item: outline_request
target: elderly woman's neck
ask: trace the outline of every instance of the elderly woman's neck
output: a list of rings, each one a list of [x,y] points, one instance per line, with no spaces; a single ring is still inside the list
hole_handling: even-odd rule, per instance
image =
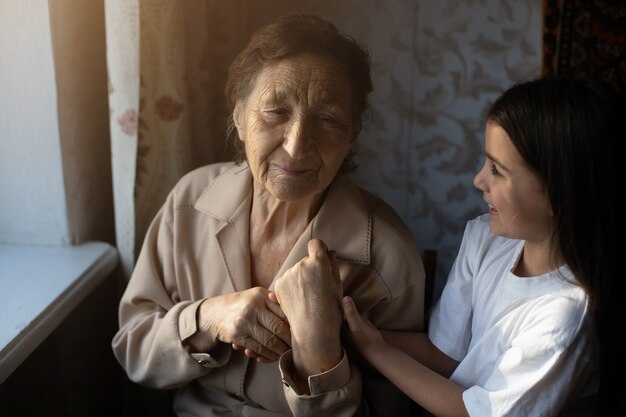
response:
[[[268,192],[264,190],[255,189],[252,202],[251,215],[251,227],[266,229],[265,233],[281,233],[287,230],[294,232],[298,230],[301,232],[305,229],[312,218],[316,215],[323,200],[324,193],[307,198],[293,201],[285,201],[277,199]]]
[[[281,201],[265,192],[254,192],[250,217],[250,245],[251,267],[251,285],[268,288],[283,264],[286,258],[318,210],[323,199],[323,194],[311,199],[292,202]]]

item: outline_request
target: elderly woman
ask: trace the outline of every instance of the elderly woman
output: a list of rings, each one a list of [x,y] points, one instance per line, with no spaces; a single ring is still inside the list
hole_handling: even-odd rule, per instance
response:
[[[180,179],[151,225],[119,308],[120,329],[113,339],[113,351],[132,381],[154,388],[178,388],[173,408],[179,416],[345,416],[398,415],[401,394],[383,378],[356,366],[355,358],[343,349],[340,338],[342,315],[339,298],[349,294],[373,324],[383,329],[415,331],[423,327],[424,272],[414,237],[391,208],[381,200],[355,187],[344,173],[354,149],[371,86],[369,56],[360,46],[319,16],[292,13],[259,30],[231,65],[225,92],[232,108],[232,133],[241,152],[234,162],[204,166]],[[281,279],[280,306],[273,292],[274,282],[301,259],[328,252],[337,261],[332,281],[305,286],[298,279]]]

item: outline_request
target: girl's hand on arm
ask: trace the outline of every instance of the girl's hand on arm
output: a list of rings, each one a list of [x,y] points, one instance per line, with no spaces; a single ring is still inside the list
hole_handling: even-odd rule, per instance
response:
[[[351,297],[345,296],[342,301],[345,318],[348,324],[345,335],[353,347],[373,366],[395,385],[412,399],[434,415],[443,416],[468,416],[462,398],[463,388],[423,364],[395,346],[396,342],[406,345],[408,340],[416,340],[415,334],[423,340],[424,333],[394,332],[385,332],[386,337],[391,335],[390,344],[386,342],[381,332],[359,314]],[[453,360],[446,357],[449,362]]]
[[[348,325],[344,327],[344,334],[347,339],[354,349],[358,351],[363,357],[369,361],[376,355],[377,351],[383,349],[386,343],[382,336],[380,331],[368,320],[360,315],[353,300],[350,296],[344,296],[342,300],[342,305],[345,319]]]

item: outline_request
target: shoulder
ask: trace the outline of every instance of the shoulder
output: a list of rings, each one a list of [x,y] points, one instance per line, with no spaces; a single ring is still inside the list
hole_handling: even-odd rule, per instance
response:
[[[467,222],[463,237],[462,246],[461,250],[468,256],[480,262],[485,259],[500,258],[505,256],[509,256],[515,252],[521,242],[520,240],[494,235],[491,231],[489,224],[489,214],[485,213]]]
[[[422,293],[425,273],[419,246],[415,236],[400,216],[389,204],[370,192],[360,189],[359,191],[368,210],[371,220],[370,253],[371,266],[379,275],[392,294],[392,298],[398,297],[402,292],[407,291],[415,293]],[[410,288],[422,288],[418,290]]]
[[[548,336],[552,338],[553,347],[564,346],[569,346],[583,328],[586,321],[589,317],[587,297],[582,289],[573,285],[569,288],[564,288],[536,298],[528,309],[529,314],[524,317],[522,328],[538,329],[540,334],[537,334],[538,340]]]
[[[182,190],[193,189],[198,187],[202,187],[202,189],[213,182],[218,177],[231,170],[244,167],[236,165],[234,162],[222,162],[218,163],[202,166],[195,169],[185,174],[177,183],[175,187],[176,190]]]
[[[463,282],[473,281],[482,276],[481,281],[485,279],[489,282],[495,282],[507,268],[520,249],[522,241],[494,235],[491,231],[489,225],[489,214],[483,214],[467,222],[455,262],[449,276],[448,281],[453,277],[464,277]]]
[[[489,214],[485,213],[478,216],[473,219],[469,220],[466,225],[464,236],[466,239],[470,239],[474,241],[489,241],[493,240],[497,237],[492,234],[489,225]]]
[[[417,247],[415,238],[412,232],[394,208],[382,199],[374,194],[363,189],[357,187],[362,198],[372,218],[373,240],[373,246],[377,241],[386,245],[394,242],[411,251],[416,251]]]
[[[208,165],[197,168],[187,173],[179,180],[170,193],[170,197],[175,206],[193,205],[206,189],[218,178],[229,172],[239,169],[243,169],[243,165],[237,165],[233,162],[222,162]]]
[[[393,207],[377,196],[362,189],[358,189],[360,200],[367,211],[371,230],[368,237],[370,262],[367,266],[369,279],[366,279],[366,274],[359,273],[357,277],[363,287],[366,294],[356,298],[361,302],[361,309],[369,297],[374,297],[376,301],[371,301],[372,307],[366,309],[369,318],[379,327],[391,329],[417,330],[423,328],[424,309],[425,273],[421,254],[414,234]]]

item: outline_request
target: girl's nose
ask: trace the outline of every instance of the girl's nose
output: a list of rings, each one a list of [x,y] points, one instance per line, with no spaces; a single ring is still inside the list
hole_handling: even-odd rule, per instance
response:
[[[473,185],[477,188],[482,191],[486,191],[486,184],[484,180],[484,177],[483,172],[485,171],[486,163],[475,175],[473,179]]]

